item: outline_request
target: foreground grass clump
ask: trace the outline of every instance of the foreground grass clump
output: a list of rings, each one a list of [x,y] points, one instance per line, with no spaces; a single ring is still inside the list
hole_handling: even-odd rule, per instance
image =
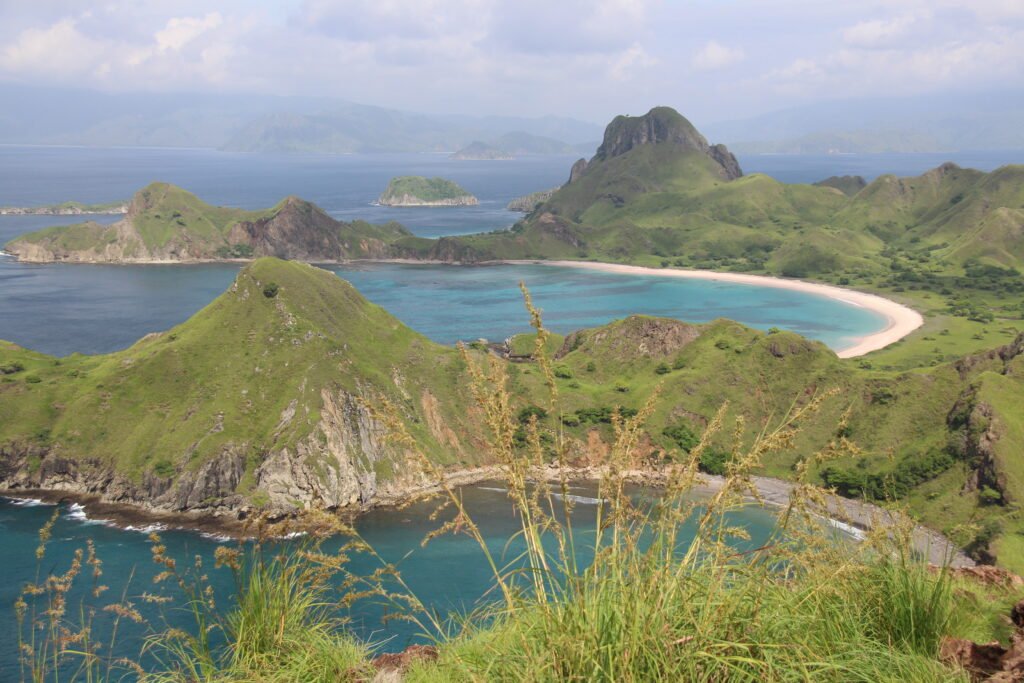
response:
[[[442,483],[437,516],[440,526],[423,543],[443,533],[466,534],[480,545],[482,562],[494,575],[493,599],[472,612],[449,619],[428,609],[411,593],[394,566],[385,563],[371,576],[354,576],[346,570],[349,553],[374,552],[334,516],[315,512],[302,522],[312,533],[299,543],[245,545],[217,552],[219,570],[233,572],[237,590],[232,602],[218,606],[201,563],[182,571],[155,535],[152,555],[162,570],[158,581],[177,585],[195,625],[190,629],[150,627],[152,633],[138,661],[116,661],[88,643],[90,622],[69,619],[66,596],[84,562],[80,555],[71,571],[29,585],[19,603],[25,680],[118,680],[124,672],[161,682],[322,681],[404,680],[411,681],[968,681],[966,674],[939,661],[940,644],[948,636],[984,641],[1007,635],[997,616],[1019,597],[1016,590],[973,585],[915,559],[910,549],[910,524],[879,529],[862,544],[843,543],[818,517],[824,493],[807,482],[811,466],[857,454],[842,421],[822,450],[794,464],[795,487],[774,535],[760,547],[746,548],[747,532],[728,515],[758,496],[750,476],[770,454],[791,449],[803,426],[835,393],[803,394],[790,411],[759,430],[751,441],[741,418],[737,418],[723,484],[711,494],[699,492],[701,457],[730,430],[724,405],[697,440],[663,466],[665,493],[654,501],[637,500],[628,489],[630,474],[645,457],[646,427],[658,394],[627,418],[616,410],[610,417],[614,441],[598,470],[597,515],[593,529],[575,529],[569,482],[569,441],[562,432],[563,414],[547,333],[526,295],[536,331],[534,359],[549,393],[545,402],[527,411],[517,410],[508,387],[508,366],[489,354],[461,349],[471,380],[468,389],[489,430],[491,456],[501,465],[524,551],[507,562],[493,554],[457,490]],[[377,671],[372,646],[354,639],[342,615],[358,600],[380,600],[420,626],[433,655]],[[397,444],[416,454],[416,443],[394,405],[382,394],[371,408]],[[352,539],[335,553],[324,552],[321,539],[341,533]],[[424,468],[444,483],[443,473],[427,454],[418,454]],[[122,598],[113,611],[135,621],[132,605]],[[49,530],[44,528],[39,556],[42,563]],[[90,551],[83,565],[100,568]]]

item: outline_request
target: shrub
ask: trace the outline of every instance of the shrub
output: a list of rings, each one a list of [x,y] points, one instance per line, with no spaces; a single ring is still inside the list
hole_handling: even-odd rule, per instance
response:
[[[24,379],[26,383],[35,384],[42,382],[42,380],[39,376],[35,375],[27,375]]]
[[[701,454],[699,464],[701,470],[709,474],[720,476],[726,476],[728,469],[728,465],[731,460],[731,455],[727,452],[711,448],[709,448]]]
[[[548,411],[540,406],[530,405],[521,409],[517,415],[517,421],[521,424],[526,424],[530,422],[531,418],[535,417],[539,421],[544,419],[548,416]]]
[[[999,491],[987,486],[983,486],[979,493],[979,499],[982,505],[997,505],[1001,504],[1003,499],[1002,495]]]
[[[590,361],[586,364],[585,369],[586,371],[592,373],[596,371],[597,367],[595,362],[594,361]]]
[[[699,437],[691,427],[684,422],[663,428],[663,435],[672,440],[683,452],[688,452],[700,442]]]
[[[268,298],[275,298],[279,291],[279,286],[274,282],[270,282],[264,287],[263,292],[264,296]]]
[[[21,362],[17,361],[13,361],[0,366],[0,374],[5,375],[15,374],[24,370],[25,368]]]
[[[663,362],[657,365],[654,370],[656,374],[661,375],[668,374],[671,370],[670,366]]]
[[[560,365],[555,367],[553,371],[554,376],[561,379],[571,379],[573,376],[571,369],[564,365]]]

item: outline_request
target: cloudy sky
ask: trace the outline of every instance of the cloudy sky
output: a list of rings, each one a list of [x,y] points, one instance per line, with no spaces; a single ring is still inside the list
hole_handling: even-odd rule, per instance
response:
[[[93,2],[0,0],[0,82],[81,86],[115,92],[187,91],[320,95],[417,111],[565,115],[600,122],[619,112],[639,112],[655,104],[669,104],[701,120],[723,120],[824,99],[933,93],[956,95],[966,90],[1024,87],[1024,0],[862,0],[855,2],[780,0],[229,0],[223,2],[172,0]]]

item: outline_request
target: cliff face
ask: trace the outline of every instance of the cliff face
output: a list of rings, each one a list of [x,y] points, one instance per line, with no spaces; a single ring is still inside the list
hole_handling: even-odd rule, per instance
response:
[[[0,445],[0,488],[12,491],[37,489],[98,496],[103,503],[132,505],[155,512],[174,513],[207,513],[237,516],[254,509],[253,500],[265,511],[279,516],[310,508],[364,510],[380,498],[395,499],[419,490],[433,482],[423,470],[419,457],[389,444],[386,429],[372,415],[360,397],[347,391],[322,391],[322,417],[310,435],[293,446],[278,447],[263,454],[246,443],[226,447],[195,470],[162,477],[150,470],[135,480],[99,459],[81,459],[57,449],[19,442]],[[255,471],[255,486],[243,493],[238,490],[253,458],[261,461]]]
[[[669,107],[658,107],[639,117],[618,116],[606,128],[604,139],[590,163],[604,161],[627,153],[640,145],[669,145],[683,151],[696,151],[706,155],[718,164],[721,176],[728,181],[743,176],[736,158],[722,145],[709,145],[707,141],[688,120]]]

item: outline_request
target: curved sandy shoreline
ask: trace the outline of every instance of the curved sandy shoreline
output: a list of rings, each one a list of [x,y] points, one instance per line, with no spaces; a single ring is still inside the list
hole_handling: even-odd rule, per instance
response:
[[[815,294],[867,309],[883,316],[888,321],[883,330],[861,337],[854,345],[835,351],[840,358],[853,358],[881,349],[901,339],[924,324],[923,316],[915,310],[884,297],[837,286],[769,276],[701,270],[670,268],[657,268],[599,262],[563,260],[509,260],[502,263],[521,265],[544,265],[577,268],[612,273],[692,279],[711,280],[785,289]]]

